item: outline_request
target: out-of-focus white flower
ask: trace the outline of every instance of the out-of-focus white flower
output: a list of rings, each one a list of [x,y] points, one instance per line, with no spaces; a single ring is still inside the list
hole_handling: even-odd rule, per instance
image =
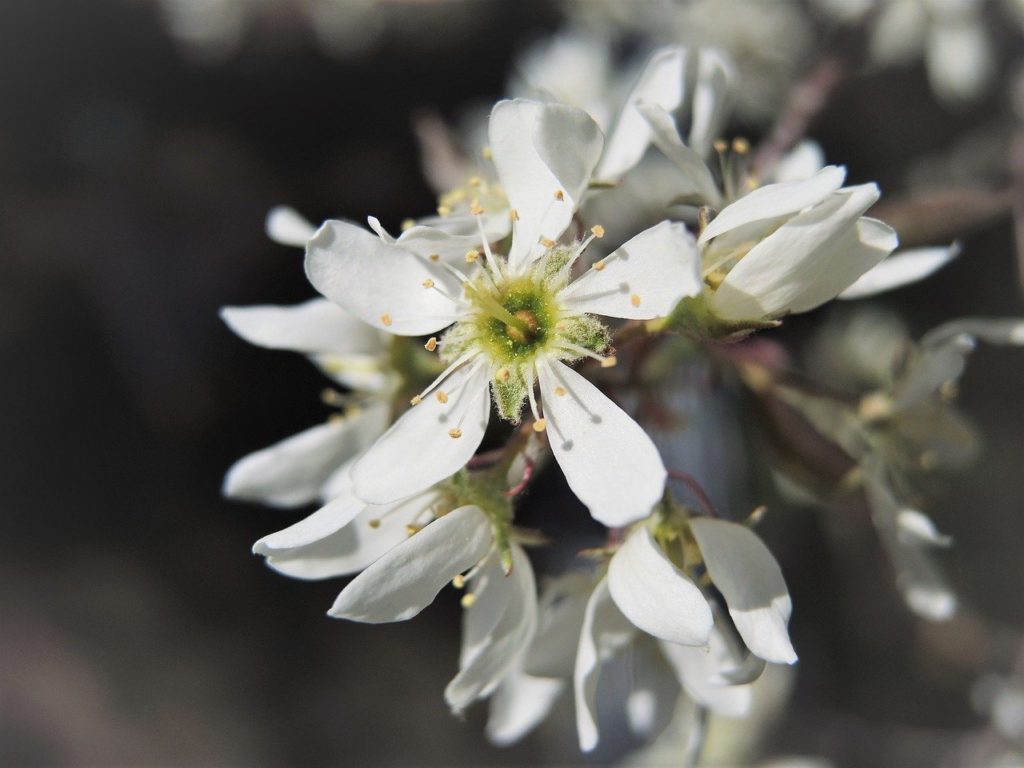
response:
[[[345,401],[345,411],[318,425],[241,459],[230,468],[224,480],[224,495],[280,506],[296,506],[327,497],[345,462],[372,444],[388,425],[389,402],[398,382],[398,374],[389,366],[387,336],[359,321],[328,300],[316,299],[292,306],[224,307],[220,315],[233,331],[252,344],[272,349],[295,351],[307,355],[325,374],[352,391]]]
[[[587,244],[604,232],[597,226],[585,241],[566,246],[556,243],[569,226],[603,147],[601,132],[585,112],[564,106],[517,100],[498,103],[491,118],[490,143],[499,178],[508,194],[515,226],[507,259],[492,252],[484,237],[483,254],[474,249],[464,254],[472,279],[438,255],[453,240],[440,235],[431,242],[435,251],[405,247],[401,240],[383,247],[378,239],[346,222],[328,221],[307,245],[306,272],[320,291],[371,325],[401,335],[424,335],[452,326],[439,343],[433,336],[427,348],[438,348],[449,367],[413,402],[413,406],[357,463],[353,472],[356,493],[368,501],[387,504],[441,480],[465,465],[482,439],[490,414],[489,388],[502,417],[514,421],[528,400],[537,431],[547,429],[552,450],[572,488],[599,521],[618,526],[644,516],[661,496],[666,472],[649,437],[628,415],[564,362],[588,357],[613,366],[615,358],[605,355],[608,333],[592,314],[646,320],[666,315],[681,297],[699,290],[697,278],[684,256],[695,245],[683,226],[666,222],[641,233],[569,284],[569,270]],[[544,417],[533,392],[539,383]]]
[[[797,660],[786,629],[792,606],[779,566],[759,538],[745,526],[717,519],[691,518],[682,522],[666,515],[651,529],[647,524],[637,525],[610,559],[607,574],[597,583],[585,610],[574,674],[578,734],[583,751],[594,749],[598,740],[596,709],[597,687],[602,664],[628,646],[643,649],[645,644],[654,644],[647,656],[636,655],[635,661],[645,657],[655,668],[637,678],[650,684],[648,692],[634,701],[635,730],[649,730],[655,721],[665,726],[681,688],[698,703],[724,715],[739,716],[749,707],[749,687],[742,685],[751,675],[714,622],[712,607],[690,574],[700,571],[713,583],[724,599],[737,632],[750,652],[764,661],[792,664]]]
[[[833,0],[818,0],[818,6],[843,24],[867,19],[869,28],[869,51],[871,59],[878,65],[899,65],[923,58],[933,92],[943,101],[953,105],[973,100],[981,96],[991,83],[996,71],[994,44],[985,26],[985,0],[855,0],[848,2]]]

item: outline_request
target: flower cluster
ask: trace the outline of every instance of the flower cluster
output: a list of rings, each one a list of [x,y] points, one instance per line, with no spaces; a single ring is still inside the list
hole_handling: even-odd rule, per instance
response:
[[[792,604],[781,569],[756,531],[765,511],[711,498],[706,488],[724,481],[695,466],[674,466],[668,391],[679,370],[709,370],[735,390],[752,394],[776,436],[775,476],[790,495],[824,504],[841,492],[865,501],[910,607],[929,619],[948,618],[957,603],[927,553],[950,543],[916,504],[913,476],[961,460],[970,452],[970,429],[951,407],[954,383],[974,342],[1024,343],[1020,321],[955,321],[911,345],[900,330],[874,323],[831,333],[811,362],[827,386],[815,389],[796,377],[769,337],[786,318],[834,300],[865,297],[925,278],[958,255],[955,244],[900,251],[895,229],[868,214],[881,195],[876,183],[848,184],[845,167],[825,164],[820,147],[807,139],[777,153],[721,136],[742,71],[720,50],[668,46],[652,51],[642,65],[620,72],[601,43],[578,32],[530,52],[508,98],[490,110],[484,146],[467,148],[439,124],[419,126],[439,195],[436,213],[408,220],[396,238],[371,216],[366,227],[341,219],[314,226],[286,207],[271,212],[267,232],[280,243],[305,248],[305,273],[321,297],[293,307],[229,307],[222,314],[231,329],[254,345],[302,352],[333,382],[323,399],[336,412],[324,423],[240,460],[224,480],[226,495],[280,506],[321,505],[313,514],[256,542],[254,549],[276,571],[305,580],[355,575],[336,598],[330,616],[368,623],[407,621],[425,609],[448,584],[461,591],[464,625],[459,668],[444,694],[453,713],[490,698],[489,737],[510,744],[541,722],[563,692],[572,689],[580,747],[589,751],[598,744],[600,672],[617,657],[631,659],[634,681],[622,707],[633,731],[651,737],[664,729],[683,700],[696,712],[742,717],[766,668],[798,661],[788,630]],[[544,533],[517,525],[518,508],[538,501],[524,492],[548,457],[606,536],[583,549],[577,569],[537,582],[529,551],[547,544]],[[714,423],[695,433],[699,453],[725,437]],[[601,77],[562,81],[581,58]],[[814,460],[822,442],[836,455],[839,469]],[[596,218],[615,209],[615,222]]]

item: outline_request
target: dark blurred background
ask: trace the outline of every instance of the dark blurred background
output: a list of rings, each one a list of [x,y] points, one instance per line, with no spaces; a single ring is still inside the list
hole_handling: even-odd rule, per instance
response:
[[[232,55],[217,61],[195,59],[169,39],[155,5],[139,0],[3,0],[0,9],[0,483],[5,550],[0,562],[0,765],[524,765],[586,762],[576,752],[570,712],[512,750],[493,749],[482,736],[483,706],[461,722],[448,715],[441,693],[456,667],[459,609],[448,593],[418,620],[391,626],[362,626],[325,618],[339,584],[293,582],[274,574],[248,553],[253,540],[296,519],[292,513],[228,502],[219,497],[222,474],[235,459],[321,420],[321,378],[303,358],[256,349],[233,337],[216,316],[221,304],[292,303],[311,296],[298,252],[270,243],[262,230],[270,206],[287,201],[311,217],[378,215],[387,226],[431,211],[436,202],[421,176],[410,121],[424,107],[454,118],[467,101],[500,97],[513,60],[525,42],[556,30],[560,9],[542,1],[481,2],[452,29],[391,36],[386,28],[371,47],[345,60],[326,55],[288,17],[262,23]],[[963,382],[962,405],[988,438],[976,468],[942,480],[929,511],[958,544],[944,560],[967,610],[949,625],[927,626],[904,611],[877,545],[860,522],[803,513],[764,526],[794,594],[794,641],[801,655],[792,707],[771,732],[766,750],[826,754],[840,765],[933,765],[960,734],[985,725],[965,694],[979,672],[1008,670],[1024,620],[1020,472],[1024,455],[1024,414],[1020,406],[1024,351],[982,349]],[[970,115],[949,115],[930,100],[922,71],[912,69],[847,82],[814,127],[831,160],[848,163],[853,181],[879,180],[887,191],[900,189],[907,153],[940,152],[979,116],[999,109],[995,100]],[[969,236],[963,258],[932,280],[879,302],[902,313],[917,334],[950,316],[1024,314],[1009,218],[999,218]],[[555,500],[529,514],[540,525],[546,513],[582,516],[554,472],[535,492]],[[800,341],[814,317],[794,321],[779,338]],[[624,749],[614,742],[588,761],[606,763]],[[875,117],[851,126],[849,112]]]

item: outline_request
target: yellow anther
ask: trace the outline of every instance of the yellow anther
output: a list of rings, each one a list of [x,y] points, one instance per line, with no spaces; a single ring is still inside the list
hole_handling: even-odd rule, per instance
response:
[[[601,360],[601,368],[608,368],[613,367],[617,364],[617,360],[616,356],[612,355]]]
[[[421,530],[423,528],[415,524],[407,524],[405,528],[407,535],[411,537]]]
[[[435,253],[429,255],[428,258],[431,262],[438,262],[440,259],[440,254]]]
[[[705,277],[705,282],[713,289],[717,289],[725,279],[726,275],[723,271],[715,269]]]
[[[500,381],[505,382],[509,380],[510,376],[510,372],[507,368],[501,367],[496,373],[496,379]]]
[[[561,397],[567,395],[567,390],[561,386],[557,386],[554,391],[555,395]]]
[[[446,404],[449,399],[447,394],[443,390],[438,390],[436,394],[436,398],[440,404]]]
[[[435,351],[438,345],[438,341],[436,337],[430,337],[424,345],[425,349],[431,352]]]
[[[738,137],[733,140],[732,147],[733,152],[740,154],[747,154],[750,150],[750,144],[748,140],[742,137]]]
[[[479,216],[484,214],[485,210],[481,204],[477,200],[473,200],[470,205],[470,213],[475,216]]]
[[[635,307],[639,307],[641,303],[641,297],[637,294],[633,293],[630,297],[630,303]]]
[[[385,313],[380,316],[381,323],[385,326],[392,326],[392,317],[387,313]]]
[[[488,146],[484,146],[481,150],[480,154],[481,154],[482,158],[488,160],[492,159],[493,155],[491,148]]]
[[[519,214],[517,210],[513,208],[514,209],[510,209],[509,214],[511,221],[515,222],[520,220]]]
[[[468,263],[474,263],[478,260],[480,255],[479,251],[473,250],[468,251],[465,255],[465,261]]]
[[[476,602],[476,598],[475,594],[471,593],[467,593],[462,596],[460,602],[463,608],[469,608]]]
[[[716,139],[713,143],[713,147],[716,152],[720,153],[724,153],[728,148],[728,143],[723,139]]]
[[[560,201],[564,201],[565,197],[564,191],[562,190],[557,190],[554,194],[556,200]]]
[[[532,424],[533,431],[540,433],[546,429],[546,418],[539,418]]]
[[[473,176],[468,179],[468,185],[474,188],[479,188],[483,182],[479,176]]]
[[[457,574],[452,580],[452,586],[457,589],[460,589],[464,588],[466,582],[465,577],[461,574]]]
[[[401,224],[401,230],[406,231],[410,229],[415,225],[415,221],[412,219],[404,219]]]
[[[545,237],[540,238],[540,243],[546,248],[552,248],[556,245],[556,241]]]
[[[372,519],[368,521],[369,527],[373,529],[379,528],[381,524],[381,520],[377,519]]]
[[[435,284],[433,280],[428,278],[422,282],[422,286],[427,289],[433,288]]]
[[[600,225],[594,225],[590,230],[593,235],[598,239],[602,238],[605,234],[605,228]]]
[[[451,207],[446,205],[438,205],[437,209],[438,216],[445,217],[449,216],[452,212]]]
[[[458,428],[453,428],[448,431],[448,435],[453,439],[459,439],[462,435],[462,430]]]
[[[419,395],[414,395],[410,400],[410,405],[415,406],[422,402],[422,397]]]
[[[604,269],[606,265],[604,261],[603,260],[595,262],[592,266],[592,268],[597,271],[600,271]]]

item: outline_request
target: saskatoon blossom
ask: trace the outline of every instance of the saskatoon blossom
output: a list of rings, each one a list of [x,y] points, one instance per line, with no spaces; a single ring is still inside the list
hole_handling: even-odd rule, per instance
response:
[[[515,423],[528,402],[535,431],[547,430],[552,450],[573,490],[598,520],[614,527],[641,518],[660,499],[667,473],[650,438],[630,417],[567,363],[590,358],[605,366],[614,365],[609,333],[596,315],[643,320],[666,316],[683,296],[699,293],[700,285],[686,254],[694,251],[693,240],[682,225],[665,222],[642,232],[571,282],[570,270],[590,241],[604,233],[595,226],[586,240],[561,245],[558,240],[568,229],[602,151],[603,138],[594,121],[581,110],[517,99],[498,103],[492,114],[489,136],[495,166],[512,208],[513,232],[507,257],[494,252],[483,236],[483,249],[465,252],[465,272],[435,253],[397,243],[388,244],[347,222],[327,221],[307,245],[306,270],[315,287],[355,316],[383,330],[400,335],[428,335],[449,328],[440,338],[431,336],[426,348],[437,349],[448,368],[412,402],[412,406],[358,461],[352,471],[355,494],[372,503],[386,503],[410,495],[455,473],[474,455],[488,424],[492,397],[501,417]],[[440,235],[433,244],[440,249],[447,241]]]

